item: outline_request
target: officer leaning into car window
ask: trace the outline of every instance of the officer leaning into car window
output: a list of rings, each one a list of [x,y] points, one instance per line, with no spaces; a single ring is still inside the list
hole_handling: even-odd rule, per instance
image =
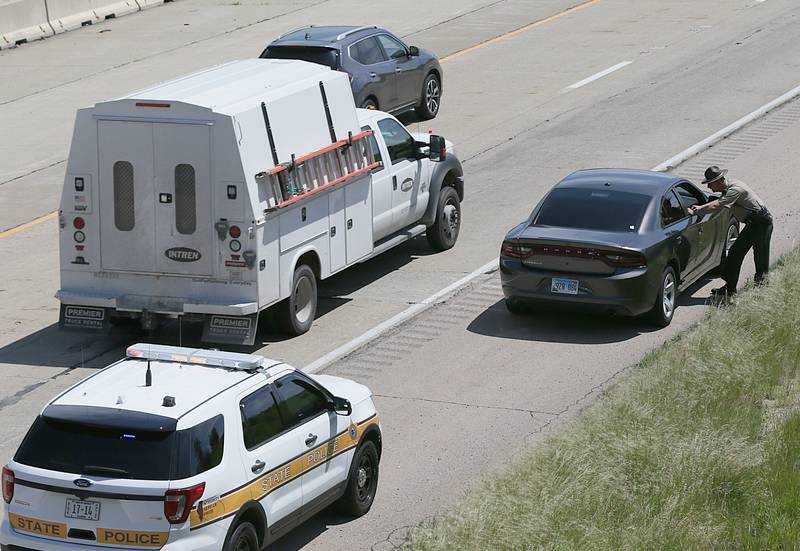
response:
[[[732,295],[736,293],[741,266],[745,256],[752,246],[753,250],[755,269],[754,283],[760,285],[768,273],[770,240],[773,228],[773,220],[771,214],[757,194],[741,181],[726,178],[727,169],[723,170],[716,166],[711,166],[706,169],[704,183],[715,193],[722,193],[720,198],[702,205],[698,205],[688,208],[691,215],[717,211],[722,208],[731,208],[736,219],[746,225],[729,250],[721,271],[725,285],[711,291],[715,295]]]

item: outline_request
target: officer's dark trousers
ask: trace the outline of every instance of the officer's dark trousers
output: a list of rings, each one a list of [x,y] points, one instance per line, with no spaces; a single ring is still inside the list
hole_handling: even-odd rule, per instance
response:
[[[748,222],[730,249],[722,269],[722,276],[729,290],[736,290],[742,263],[748,251],[752,248],[754,257],[755,271],[754,281],[758,284],[763,280],[769,269],[769,256],[770,242],[773,228],[771,217],[767,219],[759,218]]]

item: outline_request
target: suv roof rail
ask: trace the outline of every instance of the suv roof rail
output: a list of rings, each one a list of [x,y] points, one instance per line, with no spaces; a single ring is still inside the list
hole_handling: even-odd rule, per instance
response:
[[[247,371],[255,371],[264,365],[265,358],[261,356],[204,349],[200,349],[162,345],[153,345],[145,343],[138,343],[127,347],[126,354],[127,358],[194,364]]]
[[[365,30],[372,29],[376,29],[378,28],[375,24],[370,26],[363,26],[352,29],[338,35],[336,38],[337,41],[342,40],[348,36],[355,33]]]
[[[314,25],[305,25],[307,26],[300,27],[284,33],[280,35],[279,35],[278,39],[280,39],[291,34],[308,28],[312,28],[316,26]]]

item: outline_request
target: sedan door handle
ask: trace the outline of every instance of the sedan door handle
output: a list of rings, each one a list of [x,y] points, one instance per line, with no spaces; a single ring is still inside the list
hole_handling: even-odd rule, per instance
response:
[[[313,434],[310,433],[306,439],[305,442],[307,446],[312,446],[317,440],[317,435]]]
[[[261,472],[264,468],[266,463],[260,460],[258,460],[252,465],[251,470],[253,473],[257,473]]]

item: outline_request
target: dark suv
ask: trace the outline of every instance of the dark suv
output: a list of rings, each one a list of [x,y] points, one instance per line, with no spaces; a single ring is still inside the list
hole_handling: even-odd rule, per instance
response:
[[[439,61],[432,53],[414,46],[408,46],[387,30],[374,26],[364,27],[342,26],[309,26],[282,35],[266,47],[260,58],[298,59],[329,66],[333,69],[347,72],[350,76],[356,106],[381,110],[394,113],[415,109],[421,119],[430,119],[436,116],[440,106],[442,91],[442,71]]]

